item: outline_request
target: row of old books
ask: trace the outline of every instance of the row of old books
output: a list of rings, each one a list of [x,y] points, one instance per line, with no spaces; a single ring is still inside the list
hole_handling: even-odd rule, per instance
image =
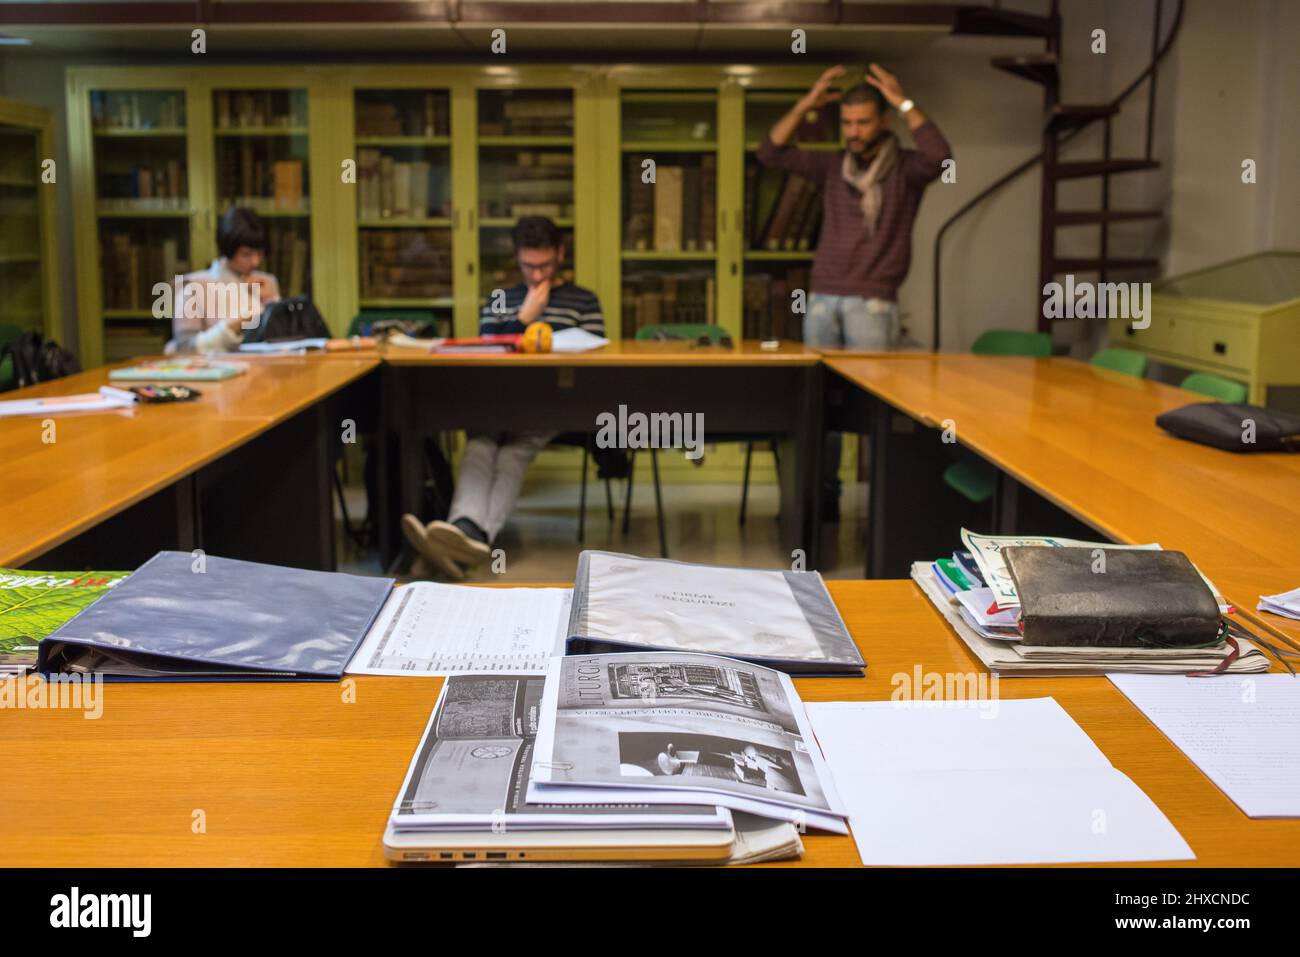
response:
[[[103,307],[109,310],[139,310],[150,309],[154,300],[153,287],[158,282],[172,282],[175,276],[186,271],[180,253],[180,240],[174,237],[146,242],[142,231],[124,229],[120,230],[106,230],[101,236],[101,271],[103,278]]]
[[[101,209],[160,208],[182,207],[188,194],[185,166],[180,159],[167,159],[150,165],[138,164],[124,171],[106,170],[102,173],[100,187]]]
[[[492,174],[500,179],[500,189],[490,191],[485,183],[481,189],[485,195],[480,207],[482,217],[505,217],[516,218],[528,215],[546,216],[553,219],[572,218],[574,209],[573,156],[570,151],[522,151],[515,152],[512,164],[492,167]]]
[[[401,102],[365,100],[359,98],[355,105],[355,132],[357,136],[446,136],[449,132],[449,111],[447,94],[429,92],[402,97]]]
[[[135,130],[169,128],[179,128],[184,126],[184,98],[179,94],[159,94],[155,95],[109,91],[101,91],[91,95],[92,124],[95,129],[130,129]]]
[[[282,298],[309,293],[311,284],[309,245],[306,236],[306,223],[282,220],[268,223],[268,247],[263,268],[275,276],[278,282]]]
[[[635,153],[626,156],[624,189],[626,209],[624,249],[634,251],[679,252],[712,251],[715,247],[716,189],[716,155],[709,153],[700,154],[697,161],[674,165],[656,164],[647,168],[644,163],[649,157]],[[651,182],[645,182],[650,171],[653,175]]]
[[[625,338],[634,338],[638,330],[654,326],[685,323],[716,324],[715,301],[715,281],[712,273],[698,272],[687,272],[677,275],[665,275],[658,273],[626,276],[622,287],[621,306],[623,333]]]
[[[451,296],[452,268],[451,233],[441,229],[367,230],[360,236],[361,299],[431,299]]]
[[[743,284],[742,315],[743,337],[747,339],[762,339],[773,338],[802,340],[802,316],[793,311],[792,291],[809,289],[810,269],[805,266],[795,266],[778,273],[765,272],[747,273]]]
[[[246,205],[254,208],[265,207],[279,210],[302,211],[306,210],[306,170],[302,160],[278,158],[271,151],[272,144],[246,141],[222,143],[218,152],[218,163],[220,186],[220,199],[223,205]]]
[[[222,131],[244,129],[284,128],[298,128],[307,126],[306,98],[291,91],[262,91],[240,90],[236,91],[217,91],[214,95],[214,107],[217,130]]]
[[[479,124],[480,136],[562,136],[573,135],[573,105],[568,97],[544,98],[528,96],[506,98],[498,115],[488,115],[486,110],[482,111]]]
[[[425,161],[399,161],[391,155],[375,149],[361,149],[358,154],[358,170],[359,216],[363,221],[391,218],[424,218],[449,215],[446,199],[448,193],[445,167]]]
[[[746,232],[747,249],[764,251],[807,251],[815,249],[822,213],[820,191],[814,183],[803,177],[778,170],[767,169],[752,161],[747,167],[745,184]]]

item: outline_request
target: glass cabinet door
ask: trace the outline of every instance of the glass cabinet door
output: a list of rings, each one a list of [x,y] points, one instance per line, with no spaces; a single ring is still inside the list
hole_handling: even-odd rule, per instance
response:
[[[624,90],[621,95],[621,317],[623,338],[634,338],[640,330],[659,325],[689,323],[717,325],[718,141],[718,106],[716,90]]]
[[[561,268],[566,282],[574,279],[574,103],[572,89],[479,90],[478,95],[478,176],[480,292],[486,299],[494,289],[505,289],[521,281],[515,258],[511,230],[518,219],[524,216],[544,216],[552,220],[564,233],[566,258]]]
[[[12,325],[24,330],[43,331],[47,305],[43,300],[43,275],[41,257],[43,242],[39,195],[39,132],[30,128],[0,123],[0,325]]]
[[[216,206],[211,227],[215,231],[221,216],[232,207],[248,207],[265,220],[269,243],[261,269],[276,276],[282,297],[313,293],[310,239],[311,191],[308,149],[308,94],[306,89],[267,89],[219,88],[212,91]]]
[[[821,225],[822,207],[820,191],[814,184],[796,175],[764,167],[757,159],[757,148],[772,126],[805,91],[746,90],[745,100],[744,278],[742,296],[743,335],[747,338],[781,338],[802,340],[802,314],[793,310],[795,290],[809,290],[811,265]],[[802,150],[842,150],[837,103],[807,112],[793,139]]]
[[[186,94],[183,89],[91,90],[90,101],[102,309],[105,361],[160,352],[170,334],[170,320],[153,317],[154,285],[159,282],[173,283],[176,276],[192,269],[190,242],[191,197],[187,156]]]
[[[450,99],[448,90],[412,88],[386,89],[355,89],[353,97],[357,167],[357,209],[360,304],[363,319],[396,318],[435,323],[440,335],[449,332],[452,304],[452,256],[453,236],[450,146]]]

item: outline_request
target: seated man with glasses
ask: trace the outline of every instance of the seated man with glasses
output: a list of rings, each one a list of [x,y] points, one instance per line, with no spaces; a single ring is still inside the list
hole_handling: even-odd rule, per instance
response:
[[[559,433],[507,431],[469,436],[447,521],[424,523],[415,515],[403,515],[402,528],[408,543],[437,569],[456,581],[464,578],[465,569],[485,561],[491,554],[491,544],[508,519],[532,459]],[[532,322],[543,322],[555,329],[578,328],[603,337],[604,321],[599,301],[593,291],[565,281],[560,271],[565,255],[563,235],[552,221],[539,215],[520,218],[513,230],[514,247],[523,281],[510,288],[492,291],[480,314],[480,334],[522,334]]]

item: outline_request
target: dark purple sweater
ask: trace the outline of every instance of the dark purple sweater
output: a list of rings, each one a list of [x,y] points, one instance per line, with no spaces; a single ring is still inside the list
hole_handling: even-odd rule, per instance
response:
[[[931,121],[912,131],[916,149],[901,149],[891,174],[881,182],[882,204],[876,231],[869,237],[860,204],[861,192],[848,183],[841,174],[844,152],[802,151],[793,145],[777,146],[766,136],[756,155],[764,165],[804,176],[818,185],[823,196],[823,220],[811,275],[812,292],[893,300],[910,267],[912,227],[925,187],[942,173],[942,162],[952,156],[948,142]]]

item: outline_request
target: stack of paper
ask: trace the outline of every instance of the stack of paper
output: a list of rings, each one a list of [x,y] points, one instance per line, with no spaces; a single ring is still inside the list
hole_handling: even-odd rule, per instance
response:
[[[1300,620],[1300,587],[1283,593],[1269,596],[1261,596],[1257,609],[1285,617]]]
[[[1125,774],[1121,774],[1053,698],[951,704],[931,702],[836,702],[807,704],[807,713],[848,811],[853,833],[863,864],[928,866],[1184,860],[1194,858],[1192,851],[1155,804]]]
[[[959,637],[987,669],[1002,676],[1097,675],[1119,672],[1178,674],[1214,670],[1233,654],[1233,648],[1225,642],[1213,647],[1180,649],[1049,646],[1026,645],[1015,639],[1019,636],[994,634],[974,620],[966,606],[939,584],[931,566],[923,561],[912,565],[911,576]],[[1246,639],[1235,638],[1241,653],[1223,669],[1232,674],[1266,672],[1270,666],[1269,660],[1258,647]]]

